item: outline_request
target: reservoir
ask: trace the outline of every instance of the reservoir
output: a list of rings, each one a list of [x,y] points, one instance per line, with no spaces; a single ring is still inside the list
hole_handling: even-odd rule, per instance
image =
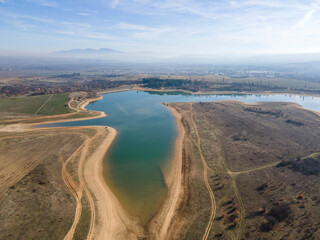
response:
[[[173,153],[174,142],[177,136],[175,119],[172,115],[168,108],[160,103],[165,102],[197,102],[231,100],[238,100],[249,103],[268,101],[287,102],[293,102],[302,105],[304,108],[320,112],[320,98],[316,97],[308,97],[293,95],[195,95],[178,92],[159,92],[128,91],[124,92],[112,93],[102,95],[103,99],[90,103],[86,108],[90,110],[101,111],[106,113],[107,117],[98,119],[52,124],[45,126],[77,126],[100,125],[107,125],[116,129],[118,133],[117,137],[105,158],[104,163],[104,173],[105,179],[108,185],[115,194],[124,208],[133,216],[140,218],[142,224],[146,224],[158,210],[165,197],[166,191],[166,187],[163,175],[163,169],[170,160]]]

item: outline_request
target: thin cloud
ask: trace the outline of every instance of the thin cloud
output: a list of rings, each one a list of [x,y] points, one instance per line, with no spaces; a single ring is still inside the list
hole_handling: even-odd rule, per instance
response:
[[[295,29],[303,27],[308,23],[313,20],[313,18],[316,12],[319,11],[319,4],[317,3],[313,3],[304,15],[303,18],[298,21],[296,25],[293,26],[291,30],[295,30]]]
[[[127,23],[120,23],[115,26],[120,29],[133,30],[148,31],[152,31],[156,29],[157,28],[153,28],[142,25],[139,25]]]
[[[65,31],[57,30],[56,33],[70,37],[83,38],[87,39],[102,40],[115,40],[116,38],[110,35],[104,33],[88,31]]]
[[[49,7],[56,7],[58,6],[57,2],[44,0],[25,0],[25,1],[34,3],[38,4],[42,6]]]

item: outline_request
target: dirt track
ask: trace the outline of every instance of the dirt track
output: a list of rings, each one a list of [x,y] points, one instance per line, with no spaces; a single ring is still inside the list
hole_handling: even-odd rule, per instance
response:
[[[89,200],[91,216],[89,232],[86,239],[136,239],[144,235],[143,229],[140,227],[138,221],[134,221],[123,209],[113,194],[105,183],[105,181],[102,175],[102,164],[105,154],[111,145],[117,134],[115,129],[108,127],[107,132],[104,127],[91,127],[89,128],[97,130],[96,134],[91,138],[86,137],[85,143],[77,150],[81,152],[79,163],[78,172],[79,181],[80,185],[78,191],[73,191],[75,197],[77,201],[77,206],[74,221],[65,239],[73,239],[75,231],[81,216],[81,211],[82,207],[81,202],[81,196],[85,193]],[[100,138],[103,139],[95,148],[93,152],[90,152],[90,147],[94,145],[93,141]],[[64,175],[70,190],[74,189],[71,184],[67,172]],[[65,164],[67,164],[70,158],[69,158]]]
[[[192,103],[190,103],[190,108],[191,120],[196,133],[197,139],[197,144],[196,144],[203,164],[204,170],[203,175],[205,184],[210,196],[211,202],[211,211],[210,218],[203,237],[202,239],[205,240],[207,240],[216,214],[216,202],[215,197],[208,181],[208,170],[210,170],[205,159],[201,149],[201,140],[198,131],[196,123],[195,124],[192,108]]]

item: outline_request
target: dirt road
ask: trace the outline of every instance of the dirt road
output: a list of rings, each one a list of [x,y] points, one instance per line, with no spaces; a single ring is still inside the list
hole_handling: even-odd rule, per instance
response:
[[[197,139],[197,147],[202,161],[204,169],[203,174],[205,184],[207,189],[210,196],[211,202],[211,212],[207,227],[206,228],[204,235],[202,239],[205,240],[207,240],[215,217],[216,211],[216,202],[215,197],[208,181],[208,170],[210,170],[204,157],[201,147],[201,140],[198,131],[196,123],[195,124],[192,108],[193,103],[190,103],[190,108],[191,120],[196,133]]]

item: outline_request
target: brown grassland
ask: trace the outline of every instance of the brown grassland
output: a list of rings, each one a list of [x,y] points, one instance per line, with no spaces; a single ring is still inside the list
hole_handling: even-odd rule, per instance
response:
[[[63,180],[63,167],[66,161],[80,146],[84,141],[83,137],[75,131],[68,132],[63,130],[48,130],[44,131],[31,131],[26,134],[22,133],[0,134],[0,161],[1,165],[0,169],[1,188],[0,197],[0,220],[1,224],[0,239],[33,239],[40,235],[45,239],[63,238],[71,224],[73,220],[76,203],[71,193]]]
[[[210,103],[173,103],[169,105],[175,108],[181,115],[186,134],[183,151],[184,197],[169,230],[169,239],[319,239],[320,212],[318,210],[320,202],[319,176],[320,172],[320,118],[318,114],[301,108],[295,104],[283,103],[268,103],[246,104],[234,101],[225,101]]]
[[[40,129],[29,129],[16,132],[0,132],[0,187],[0,222],[1,226],[0,239],[84,239],[99,229],[99,223],[95,226],[99,214],[95,215],[95,207],[94,198],[96,198],[94,190],[89,191],[85,178],[85,166],[88,161],[99,160],[92,157],[98,148],[106,144],[105,140],[113,140],[108,138],[109,132],[114,130],[101,127],[74,127],[70,128]]]

